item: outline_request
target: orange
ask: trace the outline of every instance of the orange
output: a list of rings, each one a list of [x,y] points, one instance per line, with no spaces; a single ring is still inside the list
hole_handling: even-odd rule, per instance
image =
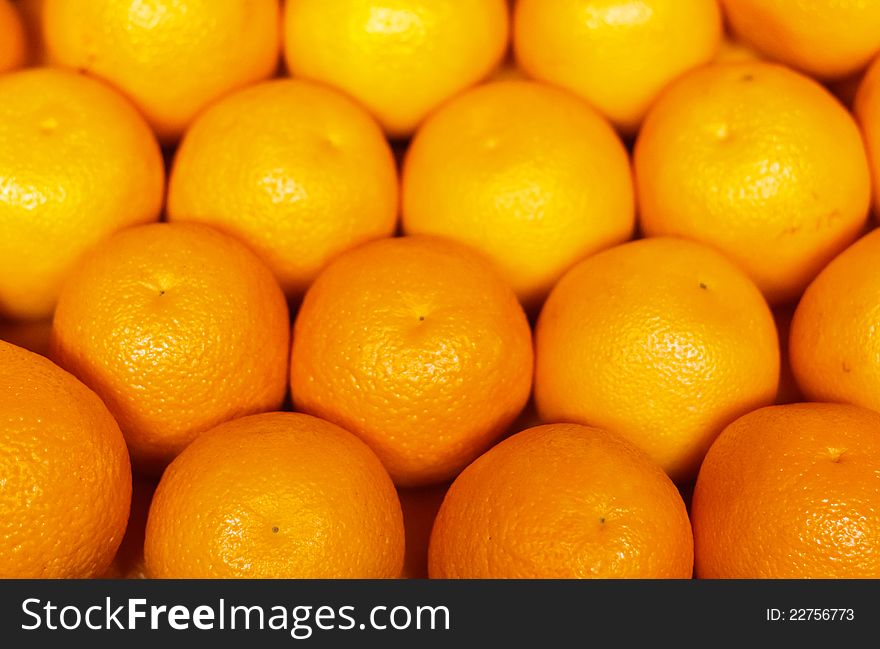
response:
[[[154,224],[121,231],[96,248],[67,278],[55,315],[51,340],[52,357],[100,394],[117,419],[136,463],[150,472],[161,468],[201,432],[229,419],[279,408],[285,395],[289,319],[283,295],[271,273],[246,246],[205,226],[190,224]]]
[[[404,554],[404,532],[400,506],[393,484],[377,458],[357,437],[332,424],[304,414],[275,412],[252,416],[228,422],[199,437],[166,469],[152,502],[146,530],[145,556],[148,575],[157,578],[396,578],[401,572]]]
[[[792,322],[790,338],[790,357],[795,378],[805,396],[812,401],[843,402],[880,410],[880,342],[875,333],[879,322],[877,295],[880,290],[880,280],[872,270],[880,260],[880,231],[875,230],[858,241],[831,262],[808,288],[797,308]]]
[[[0,73],[20,67],[24,64],[27,52],[25,34],[23,24],[17,9],[9,0],[0,0]]]
[[[10,344],[0,341],[0,537],[0,578],[86,578],[100,576],[110,563],[125,532],[131,493],[131,470],[124,441],[116,422],[98,397],[80,382],[45,358]]]
[[[588,104],[563,91],[529,81],[507,81],[480,86],[457,97],[435,112],[418,131],[406,156],[403,178],[403,224],[405,232],[449,237],[483,252],[493,261],[526,307],[537,307],[566,269],[587,255],[630,238],[634,225],[634,194],[627,152],[613,130]]]
[[[867,64],[874,54],[880,51],[880,6],[877,2],[860,0],[720,0],[734,32],[770,57],[821,78],[839,78],[855,72]]]
[[[414,486],[435,483],[451,478],[497,439],[523,408],[529,395],[532,371],[532,352],[529,326],[513,292],[484,258],[457,244],[432,237],[407,237],[375,241],[338,256],[319,276],[306,295],[295,322],[291,366],[291,389],[296,409],[330,420],[357,434],[372,447],[399,486]]]
[[[187,133],[175,157],[169,188],[168,213],[170,221],[195,221],[210,224],[246,242],[266,261],[289,296],[299,298],[326,262],[338,253],[364,241],[391,235],[395,229],[398,203],[396,170],[393,156],[382,132],[369,115],[343,95],[305,81],[281,80],[256,85],[220,100],[199,116]]]
[[[75,68],[106,80],[117,87],[135,102],[163,142],[174,142],[200,110],[226,93],[270,76],[277,67],[280,45],[280,10],[278,0],[155,0],[148,2],[132,0],[44,0],[42,11],[42,29],[48,58],[51,62]]]
[[[693,565],[693,542],[686,507],[674,485],[649,457],[624,439],[601,430],[574,424],[554,424],[530,428],[500,443],[464,470],[447,493],[434,525],[429,548],[429,573],[434,578],[691,578]]]
[[[144,546],[146,525],[150,504],[158,482],[155,477],[150,476],[134,475],[132,485],[131,505],[127,528],[119,548],[111,564],[102,576],[103,579],[146,579],[146,572],[144,557]]]
[[[824,265],[857,237],[866,220],[870,201],[870,181],[864,148],[855,121],[829,92],[812,80],[779,65],[755,62],[707,66],[689,73],[666,89],[648,115],[636,144],[634,161],[641,225],[646,236],[669,235],[695,239],[715,247],[740,265],[752,278],[772,304],[795,300]]]
[[[875,207],[878,215],[880,215],[880,56],[870,67],[861,81],[855,96],[854,109],[862,130],[870,161],[871,171],[874,183]]]
[[[424,487],[399,489],[398,493],[402,510],[406,541],[405,558],[401,577],[411,579],[421,579],[428,578],[428,549],[431,532],[437,512],[449,487],[447,483]]]
[[[702,578],[877,578],[880,574],[880,491],[876,488],[880,466],[880,415],[871,411],[846,405],[812,403],[767,407],[744,416],[727,427],[709,451],[697,480],[691,512],[695,538],[696,574]]]
[[[754,284],[726,258],[704,245],[670,238],[654,238],[625,244],[586,259],[567,273],[551,293],[539,317],[535,333],[536,347],[535,399],[539,415],[545,422],[570,421],[596,426],[623,435],[643,449],[679,483],[694,478],[703,456],[721,429],[739,415],[774,401],[779,374],[779,349],[772,315]]]
[[[505,0],[309,0],[287,0],[284,19],[284,49],[287,65],[292,75],[317,80],[338,88],[356,99],[375,115],[391,137],[408,136],[430,112],[444,101],[487,76],[503,58],[508,40],[508,9]]]
[[[125,100],[99,82],[73,73],[41,68],[0,75],[0,317],[37,319],[51,316],[62,280],[85,251],[122,227],[158,219],[164,188],[164,168],[158,145],[145,122]]]
[[[716,0],[538,0],[518,0],[514,16],[514,47],[518,63],[529,76],[563,86],[588,100],[604,114],[625,134],[634,134],[650,105],[661,90],[683,72],[712,60],[719,46],[722,33],[721,17]]]
[[[42,65],[46,63],[47,59],[42,31],[42,7],[46,0],[17,0],[15,4],[20,16],[24,32],[25,42],[27,46],[25,56],[26,65]]]

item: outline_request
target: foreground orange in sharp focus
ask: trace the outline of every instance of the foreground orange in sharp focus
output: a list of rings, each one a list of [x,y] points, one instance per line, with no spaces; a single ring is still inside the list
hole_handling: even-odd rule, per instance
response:
[[[398,578],[404,561],[404,532],[400,505],[393,484],[378,459],[363,442],[340,427],[307,415],[292,413],[264,413],[228,422],[200,436],[167,468],[153,499],[146,530],[145,558],[148,575],[155,578]]]
[[[746,415],[728,426],[711,448],[702,467],[694,493],[691,512],[694,527],[697,577],[706,578],[880,578],[880,491],[877,486],[880,469],[880,413],[847,405],[811,403],[768,407]]]
[[[693,540],[684,502],[672,482],[646,454],[619,436],[598,429],[572,424],[556,424],[534,427],[506,439],[470,465],[450,487],[435,521],[429,549],[429,576],[436,578],[691,578],[693,563]]]
[[[78,380],[43,357],[0,340],[0,514],[0,578],[88,578],[102,575],[112,560],[125,532],[131,494],[131,469],[123,438],[113,417],[98,397]]]

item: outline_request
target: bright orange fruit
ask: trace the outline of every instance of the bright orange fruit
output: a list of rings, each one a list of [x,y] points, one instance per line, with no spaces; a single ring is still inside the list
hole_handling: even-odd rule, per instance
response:
[[[21,18],[15,5],[8,0],[0,0],[0,73],[20,67],[24,64],[27,52],[25,34]]]
[[[280,45],[280,10],[278,0],[184,0],[144,2],[139,0],[44,0],[42,11],[42,31],[49,61],[83,71],[108,81],[132,99],[164,142],[175,142],[198,112],[226,93],[270,76],[277,68]]]
[[[880,470],[880,414],[848,405],[810,403],[762,408],[738,419],[724,430],[708,453],[700,471],[690,512],[694,527],[697,577],[706,578],[877,578],[880,574],[880,490],[876,487]]]
[[[849,0],[721,0],[727,18],[734,32],[770,57],[821,78],[839,78],[858,71],[880,50],[880,4],[872,1]]]
[[[404,559],[404,533],[400,505],[393,485],[377,457],[357,438],[341,428],[308,415],[276,412],[247,417],[223,424],[199,437],[167,469],[154,496],[147,525],[145,555],[148,574],[155,578],[398,578]]]
[[[565,87],[586,99],[603,113],[624,133],[634,134],[649,107],[661,90],[683,72],[710,61],[718,49],[722,33],[720,12],[716,0],[534,0],[520,0],[515,4],[514,23],[514,48],[519,64],[529,76]]]
[[[0,317],[37,319],[51,316],[62,280],[83,254],[118,229],[158,219],[164,193],[164,168],[159,148],[146,123],[132,106],[103,83],[75,73],[39,67],[0,76]]]
[[[646,236],[669,235],[695,239],[717,248],[745,269],[771,303],[794,301],[826,263],[856,238],[866,221],[870,200],[870,179],[864,146],[854,119],[827,90],[812,80],[780,65],[755,62],[706,66],[681,77],[663,92],[645,121],[636,144],[634,160],[641,227]]]
[[[508,9],[505,0],[299,0],[288,0],[285,7],[284,30],[284,48],[287,65],[292,75],[324,82],[345,92],[368,108],[392,137],[408,136],[427,115],[444,101],[487,76],[503,58],[508,39]]]
[[[134,461],[147,471],[158,471],[201,432],[231,418],[280,408],[286,389],[289,319],[284,297],[270,270],[243,244],[204,225],[163,223],[122,230],[98,247],[75,268],[65,284],[55,313],[51,344],[53,358],[95,390],[104,399],[124,433]]]
[[[869,156],[875,191],[875,211],[880,216],[880,171],[880,57],[878,57],[865,74],[858,87],[855,97],[854,110],[860,124]]]
[[[100,576],[110,564],[125,532],[131,493],[131,469],[124,441],[116,422],[98,397],[78,380],[43,357],[0,340],[0,524],[0,578],[86,578]]]
[[[392,235],[396,225],[398,206],[397,175],[393,156],[380,128],[365,111],[341,94],[307,81],[281,80],[255,85],[216,102],[197,118],[176,153],[169,187],[168,220],[207,223],[244,241],[272,268],[283,289],[292,298],[300,298],[325,263],[338,253],[365,241]]]
[[[363,438],[375,451],[399,486],[412,486],[435,483],[451,478],[500,436],[526,404],[531,385],[532,355],[530,328],[513,292],[486,259],[457,244],[432,237],[406,237],[373,242],[342,254],[323,271],[307,293],[294,326],[291,367],[291,386],[295,408],[335,422]]]
[[[403,227],[407,233],[437,235],[457,240],[486,254],[494,262],[527,308],[538,307],[560,276],[577,261],[598,250],[627,240],[632,234],[635,219],[632,181],[627,152],[613,130],[587,103],[563,91],[525,80],[485,84],[460,95],[435,112],[418,131],[406,155],[403,177]]]
[[[649,457],[626,440],[603,430],[572,424],[553,424],[528,429],[498,444],[461,473],[446,495],[434,525],[429,550],[429,571],[432,578],[691,578],[693,567],[693,540],[685,505],[674,485]]]
[[[754,284],[733,264],[716,251],[697,243],[669,238],[654,238],[629,243],[600,253],[581,262],[568,272],[554,289],[541,312],[535,332],[536,352],[535,397],[538,412],[545,422],[571,421],[596,426],[621,434],[649,453],[677,482],[686,482],[694,477],[704,454],[722,428],[735,418],[755,408],[774,402],[779,375],[779,349],[772,314]]]

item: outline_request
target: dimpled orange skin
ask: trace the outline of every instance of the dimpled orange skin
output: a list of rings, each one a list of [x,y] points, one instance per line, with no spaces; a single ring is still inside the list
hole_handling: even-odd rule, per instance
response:
[[[376,241],[341,255],[321,273],[306,295],[294,326],[291,367],[291,389],[296,409],[330,420],[357,434],[373,448],[399,486],[419,486],[448,480],[495,441],[523,408],[529,396],[533,364],[530,328],[512,290],[505,284],[488,261],[460,245],[433,237],[408,237]]]
[[[569,271],[551,293],[539,317],[535,333],[536,351],[535,398],[539,414],[544,422],[573,421],[620,433],[644,450],[678,482],[685,483],[695,476],[703,456],[720,430],[739,415],[774,401],[779,375],[779,348],[772,314],[754,284],[728,260],[710,248],[684,240],[655,238],[625,244],[590,257]]]
[[[611,120],[623,133],[634,134],[650,105],[662,88],[685,71],[711,61],[718,48],[722,33],[721,17],[717,3],[711,0],[518,0],[514,14],[514,48],[518,62],[529,76],[565,87],[586,99]]]
[[[879,56],[869,68],[859,85],[855,96],[854,109],[855,114],[861,127],[870,162],[872,176],[875,188],[880,188],[880,58]],[[875,213],[880,215],[880,190],[875,190],[874,196],[875,202]]]
[[[693,540],[685,505],[672,482],[647,455],[615,434],[577,424],[551,424],[528,429],[498,444],[463,471],[448,491],[434,524],[429,551],[429,573],[432,578],[691,578],[693,566]]]
[[[561,90],[528,81],[508,81],[480,86],[457,97],[433,114],[418,131],[407,153],[403,176],[403,226],[406,233],[435,235],[454,239],[482,252],[492,259],[527,308],[537,307],[558,279],[572,265],[590,253],[629,239],[634,226],[634,192],[627,153],[611,126],[585,102]]]
[[[411,134],[427,114],[446,100],[489,75],[504,56],[508,38],[508,7],[503,0],[305,0],[288,0],[285,7],[284,28],[284,48],[287,65],[293,76],[314,79],[338,88],[357,100],[373,113],[391,137],[403,137]]]
[[[201,114],[187,133],[175,157],[169,188],[168,221],[195,221],[212,225],[246,242],[272,268],[288,296],[299,299],[325,263],[341,251],[368,240],[392,235],[395,229],[398,205],[397,173],[393,156],[380,128],[366,112],[342,94],[306,81],[280,80],[256,85],[220,100]]]
[[[404,560],[404,530],[400,505],[393,484],[376,456],[354,435],[328,422],[303,414],[275,412],[230,421],[199,437],[167,468],[154,497],[147,524],[145,554],[148,574],[154,578],[397,578]]]
[[[854,244],[830,263],[809,287],[797,307],[791,326],[789,352],[795,379],[806,397],[812,401],[844,402],[880,411],[880,345],[875,332],[880,320],[880,304],[876,298],[880,289],[880,279],[871,271],[880,260],[880,231],[875,230]]]
[[[131,493],[131,470],[127,450],[118,426],[100,399],[78,380],[43,357],[0,340],[0,517],[0,578],[89,578],[101,575],[112,560],[125,532]]]
[[[25,62],[27,53],[25,36],[22,21],[15,6],[8,0],[0,0],[0,73],[9,71],[22,66]]]
[[[228,92],[271,76],[277,68],[280,46],[280,8],[277,0],[156,0],[149,2],[135,0],[43,0],[42,27],[49,62],[79,69],[108,81],[130,97],[143,113],[163,142],[170,143],[176,140],[200,110]]]
[[[695,239],[716,247],[746,270],[772,304],[795,300],[824,265],[857,237],[866,220],[870,201],[870,181],[864,148],[856,123],[841,105],[819,84],[782,66],[757,62],[708,66],[689,73],[667,88],[649,113],[636,143],[634,162],[641,227],[646,236],[669,235]]]
[[[709,451],[700,471],[692,501],[691,516],[694,528],[697,578],[775,579],[814,578],[877,578],[880,574],[880,488],[877,481],[880,468],[880,414],[848,405],[809,403],[762,408],[739,419],[726,428]]]
[[[120,228],[158,219],[164,193],[164,168],[157,141],[135,109],[103,83],[65,71],[39,68],[10,73],[0,77],[0,318],[35,319],[50,317],[62,280],[84,252]]]
[[[844,77],[863,68],[880,48],[880,5],[862,0],[720,0],[732,30],[771,58],[804,71],[812,76],[828,79]]]
[[[159,470],[200,433],[228,419],[280,408],[286,389],[289,319],[284,297],[270,271],[243,244],[204,225],[160,223],[128,229],[113,236],[90,255],[69,275],[55,313],[50,344],[53,358],[99,393],[115,416],[129,444],[133,462],[149,473]]]

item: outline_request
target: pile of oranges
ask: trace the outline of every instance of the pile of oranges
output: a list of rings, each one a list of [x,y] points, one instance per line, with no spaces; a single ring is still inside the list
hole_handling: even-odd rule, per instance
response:
[[[0,0],[0,577],[305,578],[753,578],[880,577],[880,231],[873,230],[872,195],[880,197],[880,3],[814,0]]]

